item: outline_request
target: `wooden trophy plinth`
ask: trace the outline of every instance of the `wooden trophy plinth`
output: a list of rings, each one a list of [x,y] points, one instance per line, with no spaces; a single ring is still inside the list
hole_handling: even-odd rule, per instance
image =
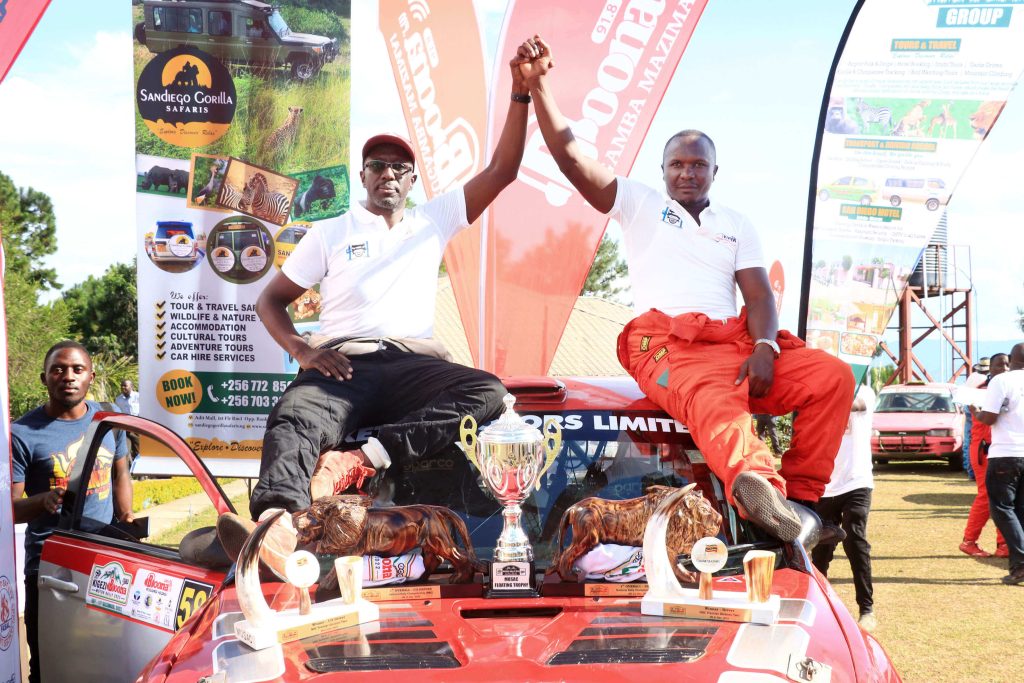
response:
[[[604,597],[637,598],[647,594],[648,588],[646,581],[641,580],[620,583],[596,580],[587,580],[580,582],[562,580],[557,573],[544,575],[541,592],[544,597]]]
[[[409,601],[451,598],[478,598],[484,595],[484,585],[474,577],[474,581],[470,583],[447,583],[447,578],[439,577],[429,579],[375,587],[363,587],[361,597],[372,602]]]

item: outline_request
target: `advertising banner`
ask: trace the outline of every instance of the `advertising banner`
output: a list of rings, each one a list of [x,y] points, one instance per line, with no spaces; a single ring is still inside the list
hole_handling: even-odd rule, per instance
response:
[[[801,321],[808,344],[839,356],[861,373],[866,368],[926,244],[931,239],[965,169],[992,128],[1024,67],[1024,3],[1016,0],[993,3],[968,0],[865,0],[858,8],[838,57],[831,86],[823,103],[817,160],[812,176],[814,198],[809,217],[811,235],[806,248]]]
[[[430,4],[400,0],[379,0],[380,29],[386,43],[410,136],[419,160],[418,175],[428,199],[460,186],[483,169],[487,100],[481,37],[472,0],[447,0]],[[470,228],[459,233],[448,245],[444,259],[474,361],[479,364],[478,342],[479,334],[480,218]]]
[[[5,0],[0,0],[0,83],[4,80],[11,66],[15,60],[48,6],[51,0],[16,0],[12,2]]]
[[[4,265],[3,249],[0,245],[0,354],[5,359],[0,369],[0,457],[0,681],[21,681],[20,665],[21,649],[19,635],[19,611],[13,512],[11,503],[12,469],[10,445],[9,392],[6,310],[3,281]]]
[[[172,5],[133,5],[135,77],[140,396],[142,415],[164,424],[182,436],[216,474],[256,475],[267,414],[295,373],[296,366],[268,334],[254,311],[257,297],[314,222],[341,215],[349,207],[349,2],[321,1],[315,10],[299,0],[287,0],[273,4],[225,3],[219,6],[185,0]],[[320,293],[310,289],[288,309],[300,333],[312,333],[317,327]]]
[[[553,3],[542,0],[514,0],[507,12],[498,54],[513,56],[521,41],[538,33],[551,45],[555,58],[559,107],[569,120],[576,138],[591,155],[619,175],[627,175],[707,0],[682,0],[660,3],[642,3],[614,0],[597,3]],[[526,147],[518,181],[504,190],[490,208],[485,225],[487,259],[484,285],[487,305],[483,367],[497,374],[546,374],[571,311],[584,282],[608,220],[589,206],[566,180],[547,151],[535,118],[531,116]],[[491,91],[489,145],[494,146],[504,120],[511,84],[507,64],[496,59]],[[531,344],[511,344],[512,339],[535,339]]]

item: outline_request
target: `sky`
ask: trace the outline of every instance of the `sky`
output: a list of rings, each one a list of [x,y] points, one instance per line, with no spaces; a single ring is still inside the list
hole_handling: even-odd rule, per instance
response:
[[[769,3],[710,0],[675,74],[630,176],[661,187],[660,157],[663,141],[680,128],[702,128],[716,141],[720,169],[711,196],[749,215],[761,234],[767,259],[783,262],[789,284],[781,318],[782,325],[796,330],[804,228],[814,137],[827,74],[855,0],[777,0]],[[86,3],[76,0],[54,0],[0,89],[0,169],[20,187],[33,187],[50,195],[55,204],[59,249],[51,259],[65,288],[102,272],[111,264],[130,260],[136,253],[131,15],[129,0]],[[1024,306],[1024,259],[1014,256],[1013,238],[1023,218],[1016,178],[1024,142],[1024,100],[1017,90],[949,202],[949,234],[959,279],[974,276],[978,339],[1009,340],[1023,336],[1015,324],[1017,306]],[[405,129],[383,42],[374,31],[353,31],[352,141],[361,141],[376,129]],[[485,55],[493,60],[506,3],[502,0],[477,0],[478,19],[486,35]],[[374,22],[376,3],[371,0],[353,2],[353,23]],[[511,55],[497,55],[502,66]]]

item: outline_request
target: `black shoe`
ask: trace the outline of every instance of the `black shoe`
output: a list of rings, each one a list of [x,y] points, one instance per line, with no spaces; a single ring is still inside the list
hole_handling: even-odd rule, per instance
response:
[[[1024,582],[1024,565],[1020,565],[1015,569],[1011,570],[1009,574],[1002,578],[1002,583],[1006,585],[1017,585]]]
[[[830,522],[823,522],[820,532],[818,541],[818,545],[837,545],[846,539],[847,535],[845,531],[840,527]]]
[[[792,504],[763,476],[750,471],[739,474],[734,481],[732,490],[734,498],[741,508],[741,514],[747,519],[777,538],[787,543],[793,541],[800,535],[802,523]]]

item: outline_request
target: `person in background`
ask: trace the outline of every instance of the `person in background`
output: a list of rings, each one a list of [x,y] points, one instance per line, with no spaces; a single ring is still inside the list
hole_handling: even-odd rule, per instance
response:
[[[24,608],[26,638],[30,656],[28,681],[39,683],[41,665],[38,648],[38,572],[43,543],[56,527],[67,483],[77,455],[85,453],[84,436],[100,406],[85,397],[95,376],[90,355],[82,345],[73,341],[63,341],[56,344],[46,352],[40,378],[48,392],[48,402],[24,415],[12,425],[12,506],[15,523],[28,523],[25,538],[25,580],[26,598]],[[132,486],[126,457],[127,453],[123,432],[112,429],[104,438],[97,455],[84,503],[83,516],[102,525],[110,524],[115,520],[132,523]]]
[[[758,413],[753,416],[755,423],[758,438],[770,444],[773,453],[777,455],[782,455],[782,451],[773,415]]]
[[[871,441],[872,421],[876,399],[874,392],[867,384],[861,384],[857,390],[831,478],[818,505],[817,511],[823,520],[839,524],[846,533],[843,548],[852,570],[856,601],[859,609],[859,623],[865,631],[871,631],[878,625],[874,610],[871,559],[871,548],[866,531],[873,489]],[[835,543],[820,543],[812,549],[812,561],[821,573],[826,576],[836,548]]]
[[[986,485],[989,497],[991,517],[1004,538],[1008,550],[1009,574],[1002,579],[1003,584],[1016,585],[1024,582],[1024,343],[1019,343],[1011,350],[1009,370],[989,380],[982,409],[973,409],[975,421],[992,427],[986,474]]]
[[[965,416],[963,443],[962,449],[963,465],[964,470],[969,480],[976,480],[976,476],[971,463],[970,449],[973,420],[969,410]],[[984,357],[972,367],[972,372],[966,379],[964,386],[970,388],[976,388],[987,382],[989,378],[990,362],[990,357]]]
[[[122,413],[131,415],[138,416],[140,411],[139,402],[139,393],[134,390],[133,382],[127,379],[122,381],[121,386],[121,393],[115,397],[115,404]],[[139,438],[137,434],[130,432],[125,432],[130,443],[132,463],[139,453]]]
[[[981,533],[990,516],[987,488],[985,481],[987,469],[988,453],[992,437],[992,427],[980,422],[973,425],[969,443],[971,465],[975,474],[977,494],[970,508],[962,542],[959,547],[960,551],[974,557],[986,558],[994,555],[982,549],[978,544]],[[991,379],[1005,372],[1009,364],[1008,354],[997,354],[988,359],[982,359],[987,366],[990,359],[989,375],[986,382],[977,388],[985,389]],[[1009,552],[1001,533],[997,527],[996,532],[996,547],[995,556],[1005,558],[1009,557]]]

